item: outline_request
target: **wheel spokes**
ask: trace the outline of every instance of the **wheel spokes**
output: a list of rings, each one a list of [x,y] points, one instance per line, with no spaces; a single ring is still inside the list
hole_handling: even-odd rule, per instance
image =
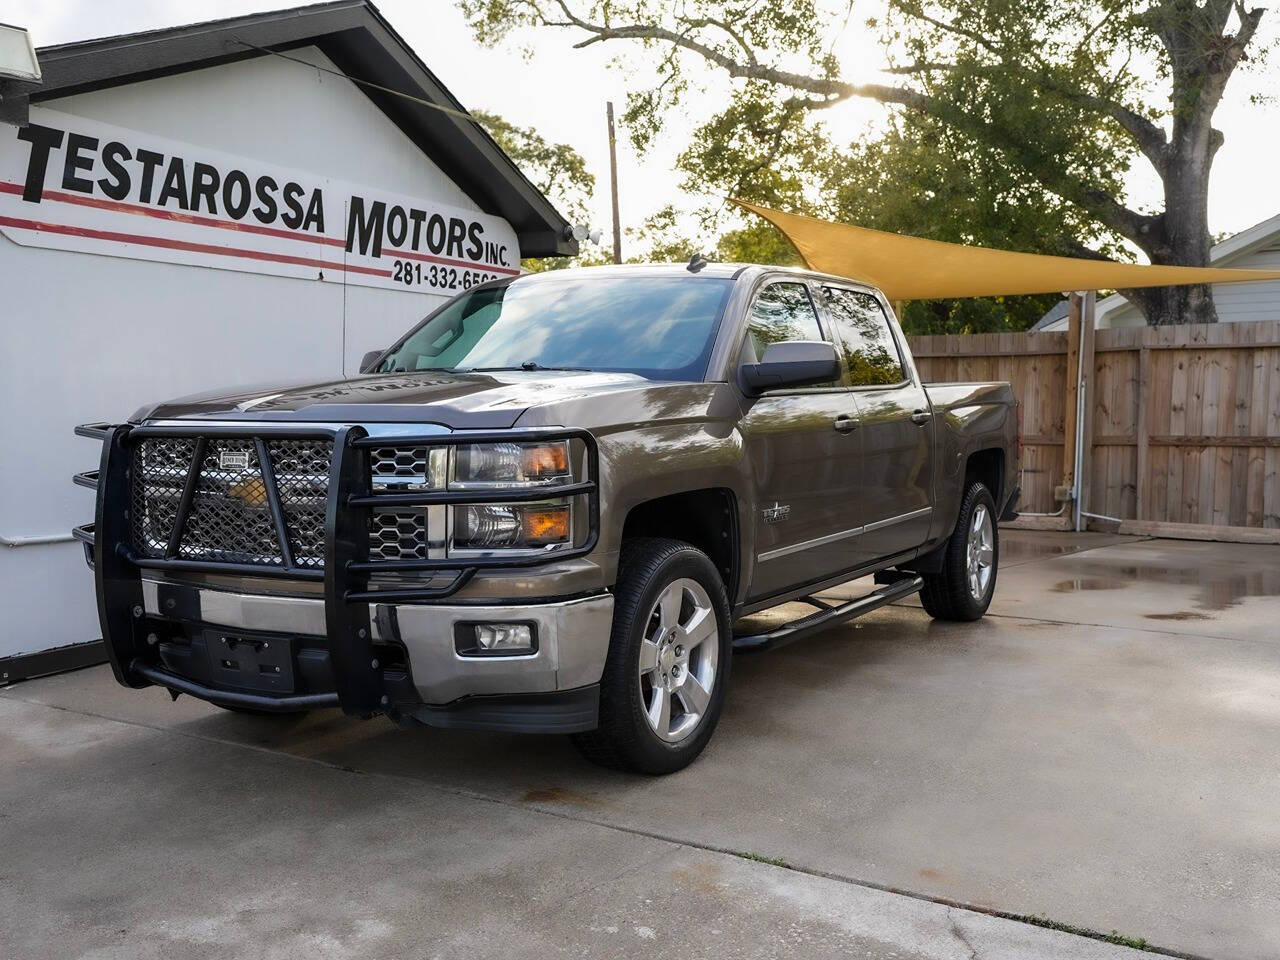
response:
[[[708,607],[695,606],[693,613],[679,629],[682,644],[687,651],[698,647],[705,641],[717,635],[718,631],[715,617],[713,611]]]
[[[639,660],[639,668],[642,675],[651,673],[657,668],[658,662],[659,648],[657,643],[649,639],[641,640]]]
[[[711,692],[703,686],[699,678],[692,671],[684,674],[684,680],[677,692],[679,697],[686,712],[700,717],[706,710],[710,700]]]
[[[970,525],[968,540],[966,547],[966,577],[971,595],[976,601],[982,599],[990,583],[995,560],[994,531],[990,513],[985,504],[979,504],[974,510]]]
[[[660,620],[660,631],[665,634],[679,626],[679,619],[684,597],[684,591],[679,583],[668,585],[659,598],[658,605]]]
[[[662,740],[677,744],[693,733],[707,713],[718,676],[720,627],[717,615],[707,590],[693,578],[680,578],[666,585],[658,594],[649,613],[636,656],[636,667],[642,710],[649,726]]]
[[[659,684],[654,686],[647,713],[650,724],[657,733],[665,739],[669,736],[671,723],[671,694],[664,685]]]

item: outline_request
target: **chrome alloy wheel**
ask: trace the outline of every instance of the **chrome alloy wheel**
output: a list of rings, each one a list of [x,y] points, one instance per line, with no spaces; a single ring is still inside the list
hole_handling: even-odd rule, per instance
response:
[[[966,555],[968,588],[971,596],[975,601],[981,602],[986,594],[994,572],[994,531],[991,512],[985,504],[979,502],[974,509],[969,528]]]
[[[719,623],[708,592],[694,579],[680,578],[667,585],[659,595],[647,619],[639,654],[638,675],[642,707],[650,727],[664,741],[678,743],[692,734],[706,714],[717,677],[719,649]]]

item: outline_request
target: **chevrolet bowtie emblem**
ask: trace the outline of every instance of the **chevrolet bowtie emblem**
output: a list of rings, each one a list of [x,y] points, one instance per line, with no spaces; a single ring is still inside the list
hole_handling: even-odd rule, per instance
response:
[[[785,505],[775,502],[774,506],[765,508],[762,511],[763,517],[766,523],[776,523],[786,519],[789,515],[791,509],[789,505]]]
[[[228,496],[238,500],[248,507],[256,507],[264,505],[267,501],[267,493],[265,485],[261,477],[252,477],[235,482],[228,487]]]

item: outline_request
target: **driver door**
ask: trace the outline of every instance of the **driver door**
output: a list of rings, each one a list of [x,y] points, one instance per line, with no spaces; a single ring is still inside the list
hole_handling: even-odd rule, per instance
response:
[[[860,437],[856,425],[856,407],[849,387],[840,381],[825,385],[772,390],[757,398],[749,398],[742,428],[758,501],[754,519],[755,571],[750,599],[761,598],[856,567],[866,560],[859,551],[856,494],[860,484]],[[832,340],[820,323],[809,283],[795,279],[777,279],[767,282],[756,294],[748,318],[748,334],[743,345],[743,362],[754,362],[770,343],[797,340]]]

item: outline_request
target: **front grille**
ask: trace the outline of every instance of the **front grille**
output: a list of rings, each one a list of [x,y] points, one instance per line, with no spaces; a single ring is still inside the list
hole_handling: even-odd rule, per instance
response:
[[[426,539],[426,508],[411,508],[403,510],[376,510],[372,516],[369,548],[371,560],[406,560],[427,558]]]
[[[209,438],[199,466],[191,506],[177,543],[177,557],[189,560],[283,566],[284,560],[270,506],[263,469],[254,440]],[[266,445],[279,496],[291,551],[298,567],[321,568],[324,556],[324,523],[332,447],[331,440],[268,440]],[[167,555],[197,442],[190,438],[147,438],[138,443],[133,452],[132,521],[134,548],[142,556],[154,558]]]
[[[426,484],[428,479],[428,452],[426,446],[414,447],[398,447],[389,446],[370,449],[370,471],[374,486],[385,486],[395,484]]]

